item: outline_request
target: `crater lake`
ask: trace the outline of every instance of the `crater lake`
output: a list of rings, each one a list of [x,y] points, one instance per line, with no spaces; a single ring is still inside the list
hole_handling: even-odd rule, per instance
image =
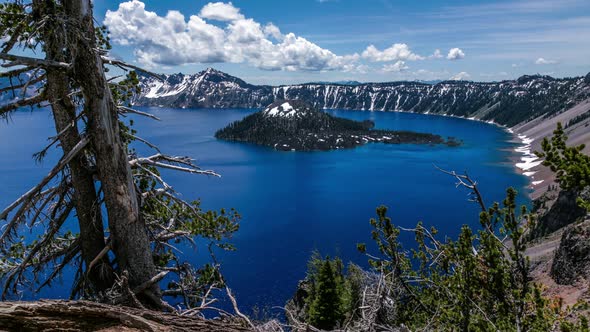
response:
[[[455,137],[464,143],[456,148],[446,146],[369,144],[352,149],[323,152],[280,152],[267,147],[218,140],[213,137],[215,131],[258,110],[246,109],[197,109],[139,108],[160,117],[161,121],[130,115],[139,136],[157,145],[165,154],[191,156],[202,169],[215,170],[222,178],[163,170],[168,183],[187,200],[201,199],[203,209],[235,208],[242,216],[240,229],[231,240],[237,249],[233,252],[215,251],[223,273],[242,310],[250,313],[253,307],[266,308],[281,306],[293,295],[299,280],[305,277],[307,260],[315,249],[323,255],[338,256],[345,262],[351,261],[366,266],[367,257],[357,252],[356,243],[371,242],[369,219],[375,216],[375,208],[382,204],[389,207],[389,215],[398,226],[413,227],[419,220],[438,229],[440,237],[456,237],[463,223],[478,228],[478,205],[468,201],[467,190],[455,187],[455,179],[438,171],[433,165],[449,170],[467,171],[478,183],[487,204],[503,199],[507,188],[511,186],[519,191],[521,204],[528,204],[529,179],[517,173],[513,163],[515,143],[512,135],[500,127],[480,122],[448,117],[407,113],[329,110],[330,114],[357,120],[371,120],[381,129],[417,131]],[[36,164],[32,155],[46,147],[49,137],[55,135],[50,111],[41,109],[16,111],[8,121],[0,121],[0,183],[2,190],[0,205],[5,207],[37,183],[61,155],[60,148],[52,148],[45,161]],[[39,293],[26,292],[26,299],[50,297],[68,298],[72,273],[64,273],[63,285],[57,283]],[[184,246],[178,247],[185,259],[195,264],[210,261],[206,243],[197,243],[198,247]],[[154,154],[154,150],[135,142],[132,146],[142,155]],[[401,240],[409,246],[413,243],[413,235],[404,235]]]

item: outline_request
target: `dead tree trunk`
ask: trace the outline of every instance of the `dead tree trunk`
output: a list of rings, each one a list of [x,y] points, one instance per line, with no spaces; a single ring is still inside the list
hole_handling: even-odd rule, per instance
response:
[[[104,234],[104,227],[97,195],[92,173],[88,168],[88,160],[84,154],[80,154],[67,164],[70,170],[76,210],[80,231],[80,238],[82,258],[87,268],[105,247]],[[65,156],[81,141],[76,116],[76,108],[69,95],[69,78],[63,70],[48,68],[46,72],[46,93],[51,104],[56,130]],[[65,42],[65,34],[55,32],[60,31],[61,25],[53,20],[48,21],[42,35],[44,40],[46,57],[49,60],[68,62],[63,51],[67,46]],[[86,273],[94,291],[104,291],[112,286],[114,278],[112,269],[106,256],[98,261],[91,270]],[[33,0],[34,12],[41,17],[57,14],[46,7],[46,3],[40,0]]]
[[[197,331],[226,332],[253,331],[253,330],[237,323],[227,322],[216,320],[205,320],[201,318],[175,315],[155,311],[108,305],[85,301],[65,301],[55,300],[47,301],[43,300],[35,302],[0,302],[0,330],[21,331],[157,331]]]
[[[103,189],[113,250],[115,254],[118,266],[121,271],[127,270],[129,274],[129,283],[132,288],[149,281],[156,273],[146,227],[140,215],[138,199],[128,159],[127,151],[121,136],[117,108],[106,79],[101,58],[96,43],[92,12],[92,4],[90,0],[65,0],[64,6],[68,19],[72,25],[70,41],[76,44],[71,47],[73,67],[73,77],[81,87],[85,103],[85,111],[89,121],[90,140],[95,152],[99,178]],[[145,291],[149,298],[159,298],[160,292],[158,285],[154,284]],[[149,304],[154,305],[151,301],[142,299]]]

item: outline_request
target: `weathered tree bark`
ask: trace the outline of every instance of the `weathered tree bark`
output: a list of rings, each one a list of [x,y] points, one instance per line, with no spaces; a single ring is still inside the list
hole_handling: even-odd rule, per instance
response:
[[[77,44],[69,48],[72,54],[73,70],[73,77],[81,87],[85,103],[85,111],[89,121],[90,140],[94,148],[99,176],[103,190],[108,217],[108,221],[113,250],[115,254],[118,266],[121,271],[127,270],[129,274],[129,284],[133,288],[151,279],[156,273],[147,230],[140,214],[137,194],[128,160],[126,148],[121,137],[117,108],[106,79],[101,58],[96,43],[92,12],[92,4],[90,0],[64,0],[64,6],[68,20],[72,26],[68,41]],[[150,292],[157,297],[161,296],[158,285],[154,284],[145,292]],[[154,305],[149,299],[142,298],[146,303]]]
[[[35,302],[0,302],[0,330],[23,331],[81,331],[197,331],[228,332],[249,331],[253,330],[236,323],[224,322],[217,320],[206,320],[195,317],[181,316],[154,311],[118,306],[114,306],[85,301],[42,300]]]
[[[104,227],[93,177],[88,168],[88,161],[85,155],[81,154],[68,163],[71,174],[71,179],[74,192],[75,205],[80,231],[80,238],[82,257],[87,267],[101,251],[105,247],[104,234]],[[60,134],[59,139],[64,155],[69,153],[81,139],[76,121],[76,108],[69,96],[69,79],[64,70],[49,68],[46,71],[46,88],[45,92],[51,104],[56,130]],[[63,62],[67,62],[63,50],[67,47],[64,34],[55,32],[60,30],[60,24],[50,19],[46,24],[42,34],[44,40],[46,59]],[[92,269],[86,273],[94,291],[104,291],[112,286],[114,279],[113,272],[106,255],[96,263]],[[33,0],[33,9],[40,17],[57,14],[51,11],[54,7],[49,8],[42,0]]]

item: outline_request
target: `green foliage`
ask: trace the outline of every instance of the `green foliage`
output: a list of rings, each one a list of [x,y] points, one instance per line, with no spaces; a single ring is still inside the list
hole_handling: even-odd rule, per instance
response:
[[[385,282],[395,291],[387,293],[399,304],[394,312],[380,317],[380,323],[389,326],[405,325],[414,330],[420,330],[432,325],[437,330],[488,331],[546,331],[558,317],[550,301],[542,296],[539,286],[531,282],[528,259],[525,254],[526,245],[524,237],[527,226],[534,219],[523,206],[519,216],[515,203],[516,191],[510,188],[502,205],[496,203],[488,210],[480,214],[481,230],[474,232],[467,225],[463,226],[457,240],[447,239],[443,242],[436,239],[436,229],[428,230],[420,223],[410,231],[414,233],[417,245],[410,253],[404,251],[398,239],[401,229],[393,225],[391,219],[386,216],[387,208],[382,206],[377,209],[377,218],[369,221],[373,228],[372,235],[380,254],[380,258],[372,257],[368,262],[380,273],[386,276]],[[366,245],[358,245],[362,252],[366,252]]]
[[[342,326],[344,322],[351,319],[356,315],[357,309],[360,303],[361,287],[364,281],[362,269],[353,264],[349,264],[345,271],[343,263],[339,258],[331,259],[327,256],[324,260],[318,252],[314,252],[308,263],[308,270],[305,282],[307,295],[304,300],[305,304],[305,321],[318,328],[322,329],[329,330]]]
[[[141,89],[139,85],[139,79],[138,75],[136,71],[131,71],[126,74],[126,77],[118,82],[110,84],[111,92],[115,101],[119,104],[129,106],[131,101],[133,97],[141,92]]]
[[[110,38],[107,27],[103,25],[99,27],[95,27],[95,33],[97,41],[97,45],[101,48],[105,50],[109,50],[113,48],[110,42]]]
[[[542,152],[535,152],[539,158],[544,158],[543,165],[548,166],[556,175],[557,180],[561,188],[565,190],[570,190],[579,193],[590,185],[590,156],[581,152],[585,148],[584,144],[576,146],[567,146],[566,142],[568,138],[565,133],[561,124],[559,122],[555,131],[550,139],[544,138],[542,144]],[[590,202],[586,201],[580,197],[578,200],[579,205],[590,212]]]
[[[573,126],[590,118],[590,110],[575,117],[574,117],[570,120],[569,120],[565,126],[565,130],[566,129]],[[586,127],[590,124],[590,122],[589,124],[588,122],[583,125]]]
[[[329,259],[325,259],[318,272],[317,279],[314,285],[314,297],[309,307],[309,322],[314,326],[319,328],[328,330],[334,328],[343,318],[342,311],[342,303],[341,284],[338,283],[342,278],[338,275]]]
[[[31,19],[30,10],[23,3],[14,1],[16,2],[10,2],[0,3],[0,38],[3,39],[2,48],[6,47],[11,43],[20,44],[27,48],[34,48],[31,38],[35,28],[30,23]]]
[[[577,322],[571,322],[567,321],[561,322],[560,327],[560,331],[563,332],[586,332],[590,331],[588,319],[586,316],[582,316]]]

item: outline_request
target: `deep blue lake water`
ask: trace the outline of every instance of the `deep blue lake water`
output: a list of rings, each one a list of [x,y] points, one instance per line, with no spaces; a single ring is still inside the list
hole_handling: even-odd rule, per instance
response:
[[[389,214],[397,225],[411,227],[421,220],[428,226],[436,226],[442,234],[455,237],[463,223],[478,227],[478,207],[467,199],[465,190],[455,188],[454,179],[437,171],[432,164],[451,170],[467,171],[479,184],[487,203],[504,199],[505,188],[512,186],[520,190],[522,203],[528,203],[525,188],[528,184],[526,177],[517,174],[509,159],[514,147],[511,135],[496,126],[455,118],[414,114],[332,110],[332,114],[359,120],[370,119],[380,128],[422,131],[457,137],[465,142],[461,147],[369,144],[355,149],[326,152],[281,152],[248,144],[219,141],[213,137],[214,131],[256,110],[196,110],[143,108],[161,118],[161,122],[143,118],[134,118],[138,135],[158,145],[165,153],[192,156],[203,169],[211,169],[221,174],[222,179],[163,171],[169,183],[187,199],[202,199],[202,206],[207,209],[236,208],[242,216],[241,228],[233,239],[238,251],[219,255],[223,271],[242,308],[247,312],[255,305],[261,307],[282,306],[295,290],[297,281],[305,277],[306,263],[312,251],[318,249],[323,255],[338,256],[344,260],[364,264],[367,259],[356,251],[356,242],[370,242],[369,218],[373,217],[377,206],[384,204],[390,208]],[[41,110],[16,112],[9,122],[0,122],[0,206],[4,207],[36,183],[59,156],[58,149],[41,164],[33,162],[32,154],[42,149],[47,142],[47,137],[55,135],[49,111]],[[64,277],[64,287],[58,285],[39,294],[24,293],[22,297],[68,297],[68,278]],[[206,248],[183,248],[187,260],[199,262],[206,257]],[[137,147],[144,154],[152,153],[148,148]],[[411,235],[405,238],[411,244]]]

